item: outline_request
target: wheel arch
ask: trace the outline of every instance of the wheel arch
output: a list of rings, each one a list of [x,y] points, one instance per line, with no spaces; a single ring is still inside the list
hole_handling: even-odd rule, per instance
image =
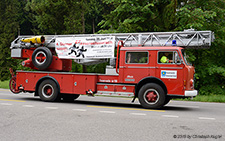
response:
[[[60,86],[58,82],[54,77],[50,76],[45,76],[41,78],[40,78],[36,84],[35,89],[35,96],[39,96],[38,92],[38,88],[42,81],[43,82],[45,80],[49,79],[54,81],[56,84],[59,92],[60,94]]]
[[[167,95],[168,90],[167,92],[167,88],[163,81],[158,78],[154,77],[145,77],[147,78],[143,78],[141,81],[140,80],[136,86],[135,91],[135,96],[138,97],[139,90],[140,90],[142,86],[148,83],[155,83],[161,86]]]

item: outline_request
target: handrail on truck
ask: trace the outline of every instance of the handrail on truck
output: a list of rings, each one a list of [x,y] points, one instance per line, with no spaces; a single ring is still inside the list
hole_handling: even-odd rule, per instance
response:
[[[116,67],[116,73],[119,74],[118,69],[119,64],[119,60],[120,48],[124,46],[124,44],[122,40],[121,39],[118,43],[117,48],[117,54]],[[120,46],[120,44],[121,44],[121,45]]]

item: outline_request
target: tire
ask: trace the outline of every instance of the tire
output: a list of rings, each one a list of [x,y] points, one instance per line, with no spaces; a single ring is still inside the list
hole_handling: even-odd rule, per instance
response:
[[[44,70],[46,69],[51,65],[52,61],[52,54],[50,50],[48,48],[44,47],[39,47],[35,49],[32,55],[32,62],[35,67],[39,70]]]
[[[60,95],[59,88],[58,88],[56,83],[52,80],[50,79],[46,79],[48,80],[44,80],[43,83],[42,81],[38,88],[38,93],[41,99],[41,100],[49,102],[58,101],[60,100]]]
[[[169,103],[171,99],[171,97],[167,96],[166,97],[164,104],[165,105]]]
[[[80,95],[78,94],[64,94],[62,95],[63,101],[68,102],[72,102],[77,99]]]
[[[148,108],[160,108],[164,106],[164,103],[166,98],[165,93],[161,86],[157,84],[153,83],[148,83],[144,85],[143,85],[140,90],[138,96],[139,102],[140,102],[142,107],[150,109]]]

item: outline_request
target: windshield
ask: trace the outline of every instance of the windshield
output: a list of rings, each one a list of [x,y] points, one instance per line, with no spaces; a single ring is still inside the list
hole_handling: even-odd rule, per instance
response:
[[[185,63],[190,66],[192,65],[189,60],[189,56],[187,55],[186,54],[184,49],[180,50],[182,51],[182,53]]]

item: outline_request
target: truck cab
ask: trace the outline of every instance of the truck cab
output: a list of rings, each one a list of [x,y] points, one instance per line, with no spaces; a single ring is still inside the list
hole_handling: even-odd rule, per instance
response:
[[[156,84],[164,90],[166,97],[165,99],[169,99],[177,97],[193,97],[197,95],[197,91],[194,88],[194,67],[189,64],[184,54],[184,49],[180,47],[168,46],[170,47],[123,47],[120,49],[119,78],[120,83],[132,84],[136,84],[135,95],[138,97],[140,90],[144,85],[149,84]],[[162,58],[166,56],[167,61],[163,63]],[[149,98],[150,102],[152,100]]]

